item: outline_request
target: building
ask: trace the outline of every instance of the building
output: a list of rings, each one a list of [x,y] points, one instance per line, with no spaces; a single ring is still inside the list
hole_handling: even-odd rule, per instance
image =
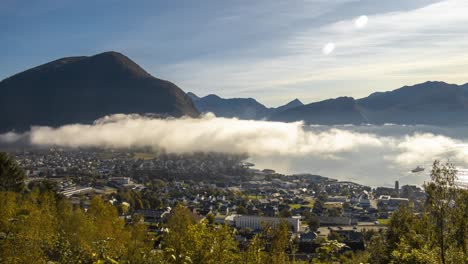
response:
[[[370,201],[370,196],[368,192],[364,190],[359,196],[358,200],[359,204],[360,207],[365,208],[369,208],[371,206]]]
[[[135,210],[134,214],[142,216],[145,222],[155,223],[162,222],[168,217],[171,211],[171,207],[170,209],[169,207],[165,209],[153,210]]]
[[[314,232],[309,232],[307,233],[301,234],[300,237],[300,242],[303,243],[310,243],[314,241],[316,238],[317,240],[318,235]]]
[[[352,220],[350,217],[340,216],[319,216],[320,225],[323,226],[347,226],[352,224]]]
[[[348,201],[347,197],[345,196],[330,196],[327,198],[327,202],[339,202],[344,203]]]
[[[387,207],[389,211],[393,211],[397,210],[400,206],[408,206],[409,204],[409,199],[405,198],[390,198],[388,202]]]
[[[91,187],[78,187],[74,186],[74,187],[67,188],[60,191],[58,192],[61,194],[67,197],[71,197],[73,195],[77,194],[93,192],[95,190]]]
[[[409,199],[407,198],[394,198],[387,195],[383,195],[379,197],[378,202],[378,207],[382,209],[383,208],[384,208],[388,211],[393,211],[397,210],[400,206],[408,206],[409,204]]]
[[[110,181],[117,184],[122,185],[130,184],[132,183],[130,177],[112,177],[108,179],[110,180],[108,181]]]
[[[405,185],[401,187],[400,197],[405,198],[412,200],[425,197],[425,192],[420,188],[414,185]]]
[[[296,218],[294,217],[290,218],[268,217],[261,216],[243,215],[238,215],[234,217],[234,221],[236,228],[250,228],[253,230],[260,230],[265,224],[270,225],[274,227],[278,225],[282,221],[289,223],[295,233],[299,232],[300,228],[300,218]]]
[[[397,181],[399,180],[395,181],[395,191],[397,195],[398,198],[399,196],[399,181]]]

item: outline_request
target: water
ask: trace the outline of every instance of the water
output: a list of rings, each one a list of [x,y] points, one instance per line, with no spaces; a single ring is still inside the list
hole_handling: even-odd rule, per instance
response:
[[[307,127],[307,131],[316,136],[322,134],[321,139],[325,141],[329,140],[338,144],[348,143],[349,148],[342,149],[330,147],[330,152],[309,153],[305,155],[285,155],[253,156],[251,160],[260,168],[271,168],[283,173],[289,174],[306,172],[344,180],[348,180],[372,186],[382,186],[393,187],[395,180],[399,180],[401,185],[408,184],[421,185],[430,180],[429,174],[434,160],[438,159],[444,162],[449,161],[457,167],[468,168],[468,127],[464,126],[458,127],[443,127],[419,125],[410,126],[404,125],[389,125],[377,126],[373,125],[361,126],[346,125],[348,126],[313,126]],[[462,169],[459,174],[459,184],[468,185],[468,169]],[[416,173],[410,171],[418,166],[425,167],[424,171]],[[327,135],[332,131],[339,131],[344,133]]]

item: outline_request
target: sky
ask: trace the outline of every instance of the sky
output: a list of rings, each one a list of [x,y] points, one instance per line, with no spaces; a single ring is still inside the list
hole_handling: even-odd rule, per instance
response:
[[[376,91],[385,91],[430,80],[461,84],[468,82],[465,71],[468,67],[468,14],[468,0],[396,0],[388,1],[366,0],[298,0],[282,1],[260,0],[157,1],[83,0],[1,0],[0,5],[0,80],[16,73],[61,57],[95,54],[111,50],[123,53],[139,64],[155,77],[170,80],[187,92],[191,91],[201,96],[214,93],[224,97],[252,97],[269,106],[279,106],[297,97],[306,103],[345,95],[360,98]]]

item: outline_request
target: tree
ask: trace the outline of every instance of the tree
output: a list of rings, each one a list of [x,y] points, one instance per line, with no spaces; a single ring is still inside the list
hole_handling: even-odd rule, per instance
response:
[[[456,195],[456,190],[455,181],[457,172],[454,166],[449,163],[442,165],[437,159],[432,166],[431,177],[431,183],[424,185],[427,195],[427,199],[426,204],[427,210],[432,221],[429,222],[432,224],[434,238],[439,248],[439,256],[442,264],[446,264],[446,251],[448,247],[448,235],[450,227],[448,223],[449,215],[453,214]]]
[[[404,238],[398,244],[397,249],[393,251],[391,255],[391,259],[390,263],[393,264],[438,264],[437,255],[435,251],[431,250],[429,246],[425,245],[420,248],[415,248],[408,244]]]
[[[335,240],[327,240],[326,242],[322,243],[320,247],[315,250],[318,255],[319,260],[334,263],[338,259],[338,255],[341,251],[347,247],[346,245]]]
[[[468,258],[467,253],[468,255],[468,250],[467,246],[468,242],[468,220],[467,222],[468,216],[468,190],[464,189],[459,189],[457,197],[455,201],[455,211],[452,217],[453,225],[455,228],[451,229],[455,232],[452,234],[455,240],[455,246],[459,248],[462,253],[462,257]]]
[[[344,242],[345,238],[338,233],[339,232],[331,231],[328,235],[328,240],[334,240],[340,242]]]
[[[327,210],[328,216],[335,217],[340,216],[342,213],[340,208],[332,207],[334,208],[331,208]]]
[[[455,167],[451,163],[442,164],[435,160],[431,174],[431,182],[424,186],[427,196],[421,215],[416,216],[411,208],[403,207],[392,214],[384,240],[381,244],[383,249],[383,263],[467,263],[468,259],[466,247],[468,232],[466,221],[468,215],[467,206],[467,191],[457,188]],[[372,262],[381,263],[373,260],[376,255],[371,252],[378,248],[370,246]]]
[[[284,208],[284,209],[280,211],[279,215],[281,216],[279,217],[288,218],[292,216],[291,210],[290,212],[289,208]]]
[[[241,214],[242,215],[248,214],[248,212],[246,208],[244,206],[240,205],[239,205],[236,210],[237,214]]]
[[[211,212],[206,215],[206,219],[208,224],[213,225],[215,222],[215,218],[214,214],[212,214]]]
[[[179,203],[172,211],[167,224],[168,232],[163,239],[164,243],[164,247],[172,251],[171,255],[174,259],[174,263],[184,263],[186,259],[190,246],[188,239],[189,234],[188,234],[190,226],[195,224],[195,220],[188,209]]]
[[[267,237],[271,243],[269,250],[270,263],[276,264],[287,263],[288,255],[287,257],[286,251],[290,243],[289,229],[289,225],[286,221],[282,221],[272,229],[267,227],[266,234]]]
[[[313,209],[313,213],[318,214],[316,215],[320,215],[323,213],[324,209],[324,204],[326,201],[328,197],[326,193],[320,193],[317,197],[316,201],[315,201]]]
[[[414,215],[414,213],[408,207],[404,206],[399,208],[399,210],[395,211],[392,215],[389,222],[388,227],[386,234],[386,247],[388,250],[387,255],[390,255],[392,251],[397,249],[399,244],[403,238],[407,243],[411,243],[412,247],[418,247],[418,241],[414,241],[418,236],[417,224],[418,220]]]
[[[367,246],[367,250],[369,253],[369,262],[375,264],[385,264],[389,262],[389,258],[388,253],[385,242],[385,238],[383,234],[382,233],[372,232],[368,232],[369,235],[371,235],[370,239]]]
[[[237,263],[239,260],[239,251],[237,243],[234,238],[234,234],[232,229],[226,225],[220,226],[211,226],[206,224],[206,222],[202,222],[190,226],[187,235],[187,243],[191,246],[187,248],[186,257],[193,263],[204,263],[208,264],[227,263]]]
[[[23,169],[19,167],[15,160],[5,153],[0,151],[0,191],[8,191],[19,192],[23,190],[24,188],[25,173]]]
[[[309,216],[311,217],[307,218],[307,223],[310,230],[315,232],[320,226],[320,222],[318,218],[319,217],[313,216]]]
[[[246,264],[262,264],[266,262],[266,255],[264,251],[265,249],[265,241],[261,239],[259,235],[255,235],[251,241],[250,240],[249,245],[243,254],[242,257]]]

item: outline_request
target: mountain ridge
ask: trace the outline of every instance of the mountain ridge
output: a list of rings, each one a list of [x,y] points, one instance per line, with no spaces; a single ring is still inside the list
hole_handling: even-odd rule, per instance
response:
[[[181,89],[171,82],[153,77],[136,63],[121,53],[112,51],[89,56],[78,56],[61,58],[32,68],[8,77],[0,82],[0,110],[3,114],[0,118],[0,131],[25,130],[34,125],[58,126],[71,123],[91,123],[96,119],[109,114],[120,113],[137,113],[141,114],[152,113],[177,117],[185,115],[194,117],[200,115],[190,99]]]
[[[256,120],[267,119],[272,114],[278,111],[282,111],[297,106],[303,105],[299,99],[295,99],[282,106],[269,108],[259,102],[253,98],[223,98],[214,94],[210,94],[203,97],[202,98],[191,92],[187,92],[192,99],[199,112],[212,112],[217,116],[230,118],[234,117],[242,119],[252,119]]]
[[[355,107],[347,110],[354,112],[354,116],[346,118],[335,116],[340,114],[344,115],[348,113],[333,113],[332,109],[339,107],[329,101],[330,99],[318,102],[311,103],[304,106],[283,111],[272,116],[269,120],[290,122],[295,121],[305,121],[306,123],[329,124],[361,124],[365,123],[378,124],[390,123],[401,124],[455,125],[461,125],[468,124],[468,84],[459,85],[442,82],[427,81],[423,83],[403,87],[390,91],[373,93],[366,97],[358,99],[353,99],[355,102]],[[317,112],[312,110],[317,108],[325,102],[329,102],[329,107],[328,111],[321,109],[322,113],[328,114],[329,118],[320,117],[316,116]]]

